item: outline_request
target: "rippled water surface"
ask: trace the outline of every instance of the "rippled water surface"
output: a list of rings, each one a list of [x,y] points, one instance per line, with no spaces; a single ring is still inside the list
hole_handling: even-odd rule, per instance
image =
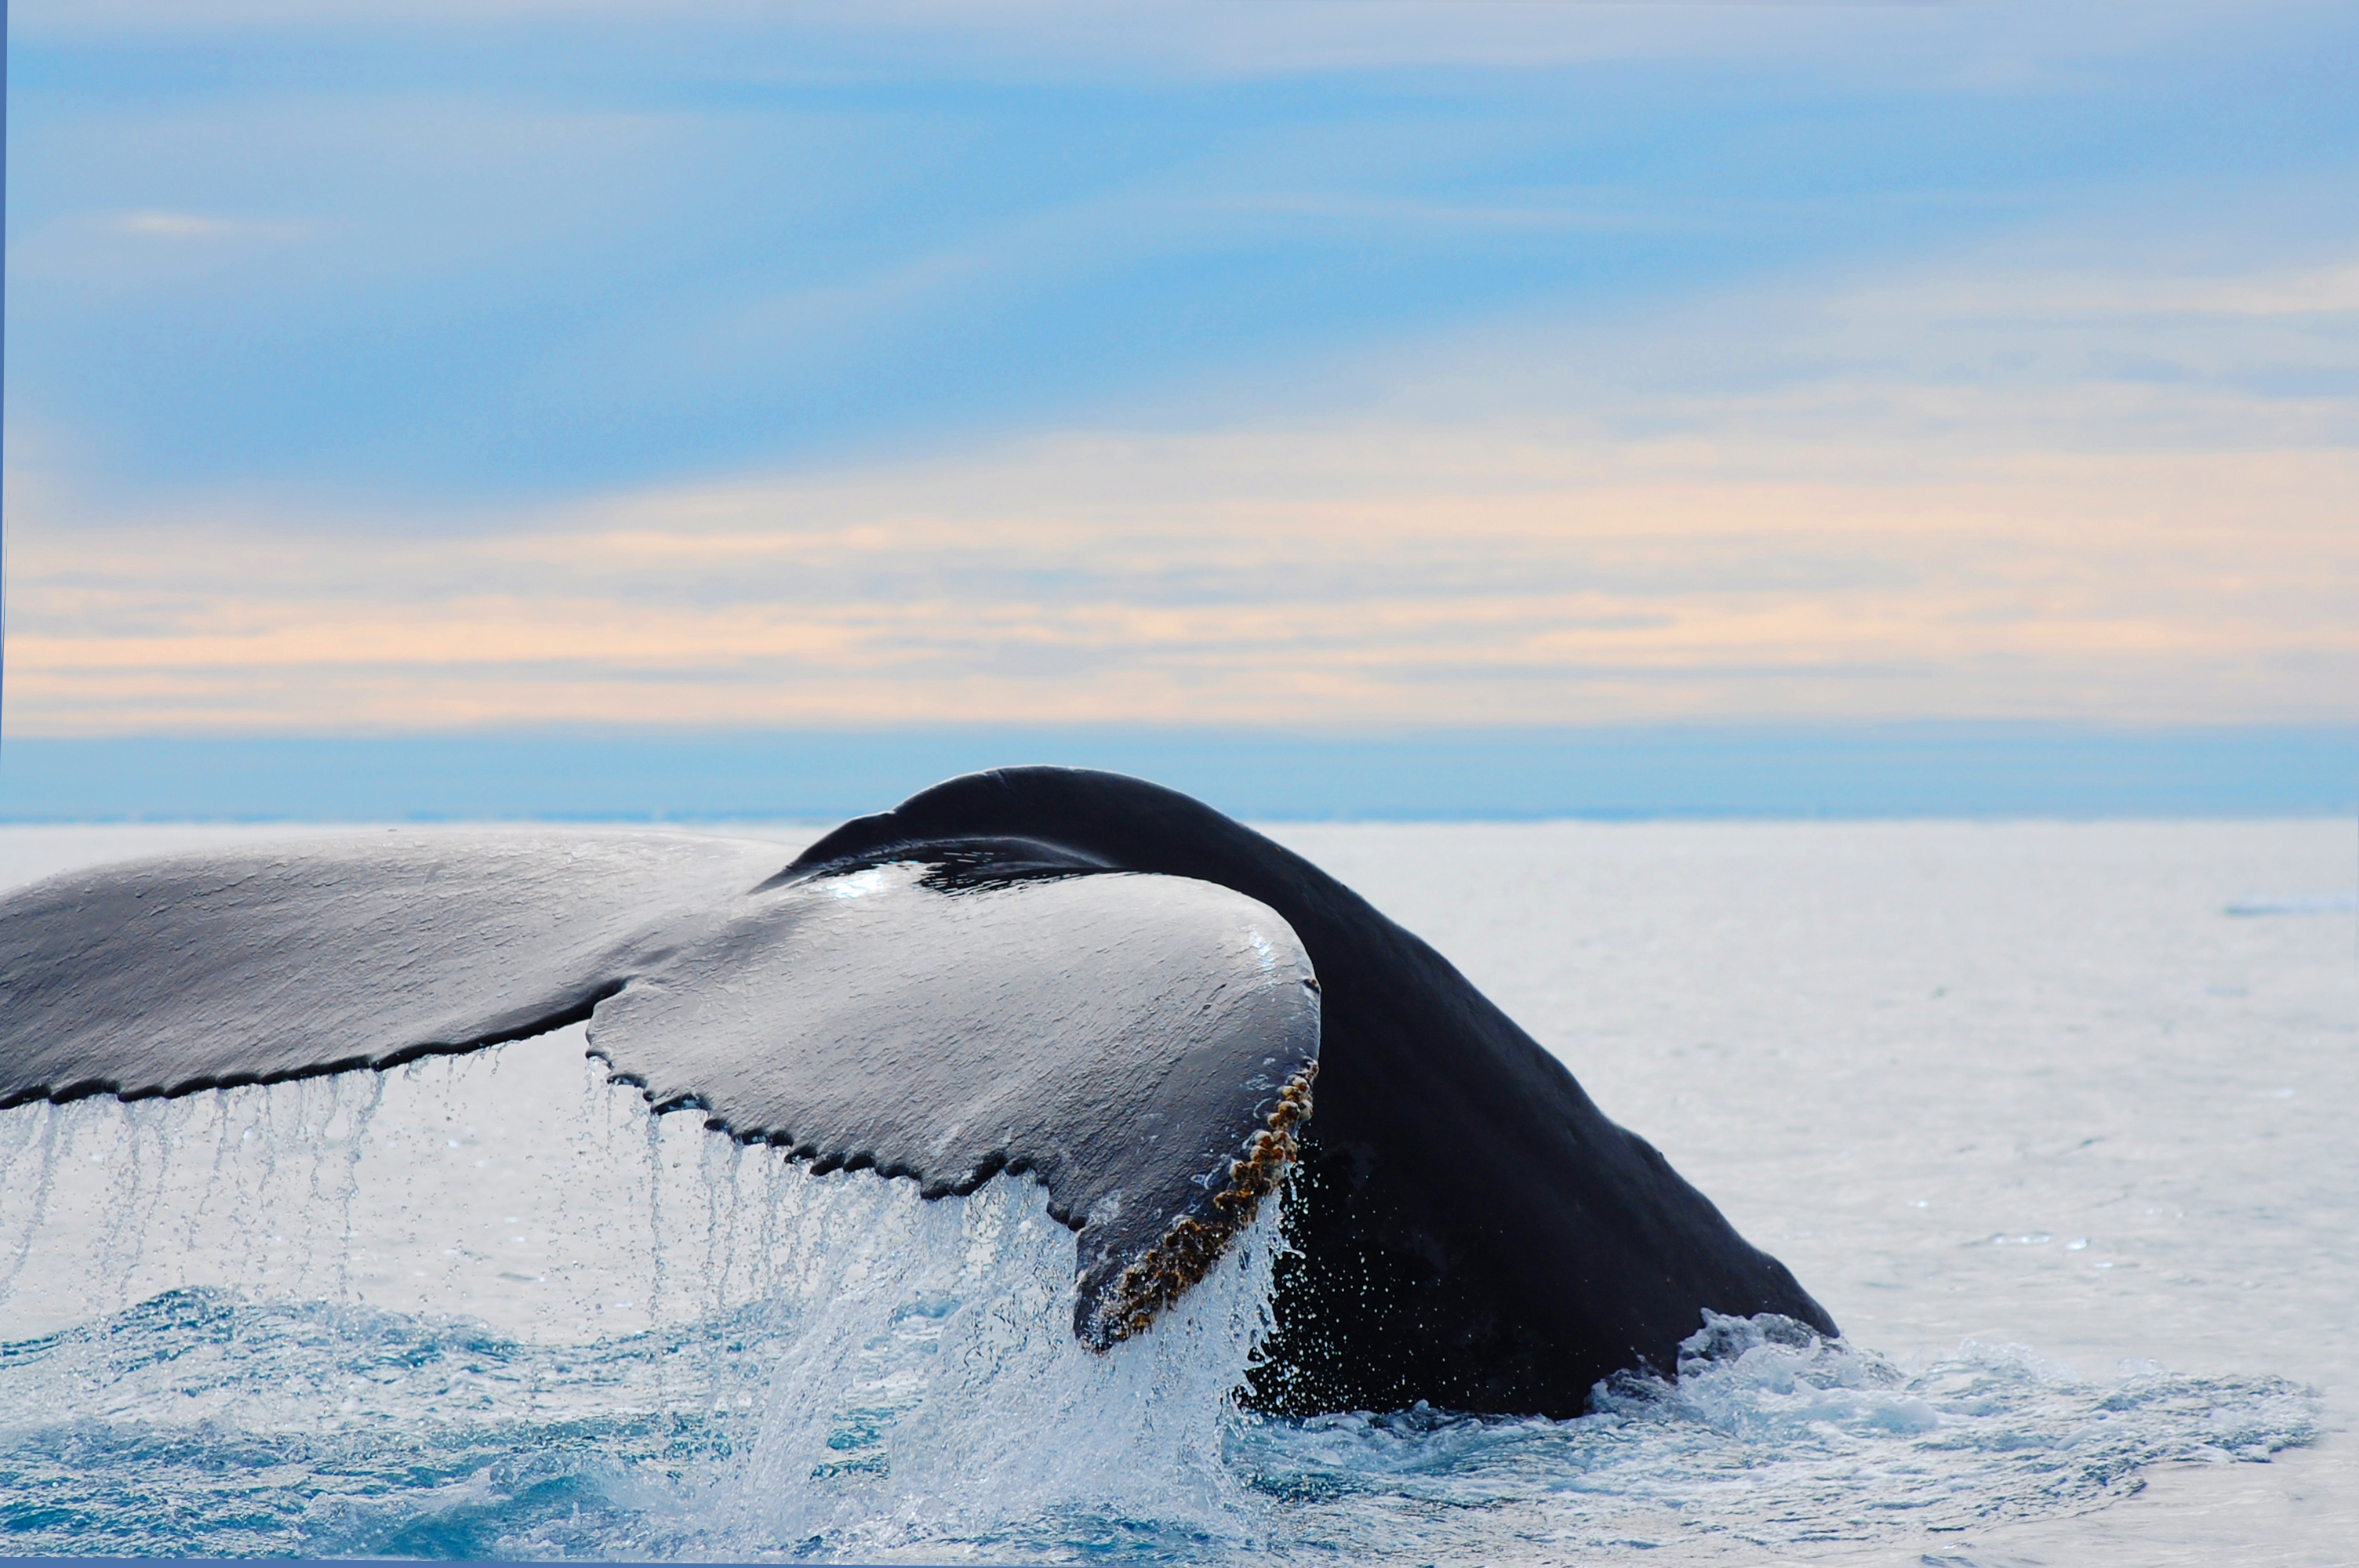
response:
[[[2359,1525],[2349,1420],[2359,1045],[2351,826],[2301,824],[1331,827],[1283,834],[1441,947],[1820,1295],[1848,1332],[1830,1344],[1779,1320],[1701,1322],[1675,1380],[1617,1379],[1579,1422],[1482,1421],[1430,1410],[1271,1422],[1227,1403],[1265,1315],[1270,1224],[1154,1333],[1094,1357],[1068,1331],[1073,1240],[1022,1179],[933,1205],[866,1172],[816,1176],[646,1107],[582,1058],[579,1030],[397,1070],[127,1106],[103,1100],[0,1115],[0,1551],[100,1552],[1228,1562],[1355,1561],[2347,1562]],[[159,846],[193,829],[0,831],[0,877]]]

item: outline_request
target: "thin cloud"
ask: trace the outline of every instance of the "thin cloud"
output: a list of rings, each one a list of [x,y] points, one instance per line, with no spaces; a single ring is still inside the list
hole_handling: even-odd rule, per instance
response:
[[[117,214],[102,224],[110,232],[145,240],[203,242],[248,240],[293,241],[310,238],[313,229],[307,223],[248,220],[212,214],[161,211],[142,211]]]
[[[20,535],[11,646],[12,722],[22,734],[201,728],[294,730],[582,719],[715,725],[963,722],[1539,723],[1676,719],[2033,718],[2117,721],[2348,720],[2359,715],[2359,638],[2345,591],[2359,573],[2359,454],[2343,451],[1988,455],[1916,478],[1895,474],[1891,453],[1823,443],[1806,456],[1727,428],[1700,463],[1698,441],[1540,440],[1531,429],[1362,426],[1064,438],[926,464],[614,497],[533,514],[459,540],[223,524],[74,524],[54,513]]]
[[[1913,299],[1902,291],[1866,297],[1862,303],[1982,320],[2032,318],[2181,317],[2277,318],[2359,314],[2359,261],[2336,265],[2246,273],[2231,276],[2124,276],[2119,273],[2031,273],[1995,278],[1955,278]]]

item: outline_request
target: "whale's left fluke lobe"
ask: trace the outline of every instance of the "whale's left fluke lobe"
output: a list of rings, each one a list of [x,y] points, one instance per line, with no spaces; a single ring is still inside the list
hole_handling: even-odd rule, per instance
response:
[[[592,1051],[662,1108],[697,1106],[716,1130],[786,1146],[822,1168],[865,1167],[919,1182],[929,1197],[968,1191],[1000,1171],[1031,1173],[1080,1236],[1076,1333],[1101,1346],[1136,1331],[1203,1271],[1289,1161],[1316,1068],[1320,1010],[1309,964],[1287,923],[1254,900],[1204,881],[1157,875],[1043,876],[1028,866],[984,879],[903,863],[774,882],[778,851],[767,845],[674,835],[397,833],[150,861],[68,874],[0,900],[0,1106],[111,1092],[130,1099],[364,1068],[475,1048],[587,1018]]]

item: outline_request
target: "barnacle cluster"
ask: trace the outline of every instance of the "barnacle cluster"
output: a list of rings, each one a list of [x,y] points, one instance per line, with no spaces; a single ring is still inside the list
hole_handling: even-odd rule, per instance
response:
[[[1210,1196],[1207,1215],[1180,1217],[1158,1243],[1131,1264],[1110,1289],[1096,1314],[1093,1338],[1099,1349],[1145,1330],[1158,1314],[1205,1276],[1238,1232],[1256,1218],[1261,1199],[1275,1190],[1299,1152],[1296,1130],[1312,1115],[1311,1087],[1320,1065],[1313,1060],[1290,1077],[1282,1089],[1277,1104],[1230,1165],[1225,1184]]]

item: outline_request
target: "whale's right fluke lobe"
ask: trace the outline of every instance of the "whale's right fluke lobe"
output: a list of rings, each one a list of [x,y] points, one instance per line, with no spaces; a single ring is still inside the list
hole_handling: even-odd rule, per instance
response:
[[[1253,1381],[1261,1402],[1280,1411],[1400,1408],[1420,1399],[1456,1410],[1572,1416],[1602,1377],[1641,1364],[1668,1372],[1706,1309],[1730,1314],[1782,1314],[1832,1334],[1834,1322],[1777,1260],[1751,1246],[1649,1143],[1608,1120],[1564,1068],[1433,950],[1299,856],[1187,796],[1133,778],[1080,770],[1025,767],[969,775],[923,792],[891,812],[851,821],[806,850],[786,879],[897,860],[1114,868],[1214,881],[1278,912],[1304,943],[1322,989],[1321,1073],[1289,1227],[1299,1253],[1281,1279],[1277,1334]]]

